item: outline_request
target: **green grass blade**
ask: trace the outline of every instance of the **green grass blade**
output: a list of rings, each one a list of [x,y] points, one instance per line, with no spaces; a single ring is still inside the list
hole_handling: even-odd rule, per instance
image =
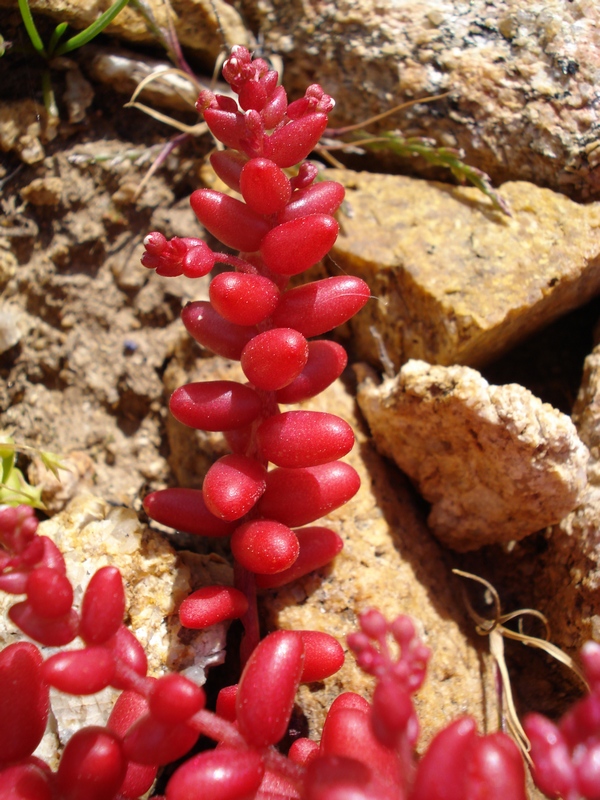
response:
[[[68,27],[68,23],[63,22],[56,26],[49,43],[47,49],[49,57],[51,57],[55,50],[57,46],[60,39]]]
[[[23,21],[25,27],[31,42],[34,48],[42,57],[47,58],[47,53],[44,45],[33,20],[28,0],[18,0],[18,5]]]
[[[128,4],[129,0],[116,0],[97,20],[82,31],[69,39],[57,48],[55,55],[62,55],[86,44],[103,31],[124,7]]]

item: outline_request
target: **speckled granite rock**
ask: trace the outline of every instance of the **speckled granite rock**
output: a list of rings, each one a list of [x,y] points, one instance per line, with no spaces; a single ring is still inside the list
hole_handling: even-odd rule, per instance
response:
[[[489,202],[478,190],[403,177],[329,170],[326,176],[347,186],[345,214],[340,215],[342,230],[332,252],[331,273],[346,272],[364,277],[375,297],[351,323],[358,355],[376,364],[379,360],[378,336],[396,369],[409,358],[423,359],[429,363],[483,365],[565,312],[586,302],[600,290],[600,203],[578,205],[559,194],[524,183],[506,183],[500,190],[513,209],[512,219],[492,210]]]
[[[223,623],[198,632],[186,631],[186,637],[180,638],[181,627],[175,613],[179,604],[192,590],[211,583],[232,583],[232,569],[219,556],[202,556],[185,552],[176,554],[165,540],[140,524],[134,510],[112,506],[91,495],[79,495],[63,512],[40,524],[39,533],[52,539],[64,554],[69,578],[75,589],[74,607],[78,608],[86,586],[95,571],[105,565],[117,565],[123,577],[127,598],[127,623],[143,646],[148,657],[150,675],[159,676],[171,669],[181,671],[201,685],[205,680],[205,668],[223,662],[226,627]],[[83,697],[74,697],[51,690],[52,712],[48,730],[36,753],[55,766],[57,754],[74,732],[85,725],[104,724],[119,692],[108,688],[96,694]],[[9,620],[0,629],[0,649],[24,637]],[[15,602],[14,596],[2,594],[0,598],[0,618],[6,619],[7,608]],[[50,656],[56,649],[41,647],[44,656]],[[82,645],[77,638],[69,647],[76,649]]]
[[[430,136],[444,145],[464,147],[469,162],[490,173],[497,182],[513,179],[531,180],[585,198],[600,190],[597,89],[600,72],[600,35],[596,0],[512,0],[457,2],[440,0],[318,0],[309,4],[275,0],[244,0],[242,7],[263,35],[266,46],[286,59],[285,83],[298,93],[316,79],[338,101],[333,125],[361,121],[407,100],[449,91],[450,97],[433,105],[418,105],[378,124],[385,131],[399,126],[409,136]]]
[[[476,371],[466,367],[432,366],[422,361],[408,361],[396,379],[388,379],[379,387],[367,378],[359,389],[358,402],[367,420],[379,451],[394,460],[416,485],[422,495],[432,506],[428,519],[429,527],[444,544],[463,552],[483,546],[517,540],[559,521],[575,507],[586,484],[587,449],[578,437],[571,420],[518,385],[492,386]]]
[[[476,717],[480,730],[492,729],[496,715],[497,694],[485,643],[477,639],[478,650],[469,634],[473,629],[464,611],[458,580],[453,578],[442,552],[425,525],[416,499],[407,482],[378,456],[365,433],[360,430],[353,396],[338,382],[303,407],[339,414],[357,429],[357,444],[347,459],[361,475],[362,487],[354,499],[325,519],[344,538],[344,548],[331,567],[321,570],[278,590],[264,593],[262,603],[270,628],[311,629],[328,632],[345,644],[345,636],[357,628],[357,614],[375,605],[389,618],[408,613],[414,620],[419,634],[433,650],[427,681],[416,697],[422,729],[419,747],[424,747],[436,731],[460,714],[470,713]],[[320,684],[301,686],[298,700],[308,719],[310,735],[318,739],[328,706],[341,691],[352,690],[369,697],[373,682],[357,668],[353,656],[348,654],[342,671]]]

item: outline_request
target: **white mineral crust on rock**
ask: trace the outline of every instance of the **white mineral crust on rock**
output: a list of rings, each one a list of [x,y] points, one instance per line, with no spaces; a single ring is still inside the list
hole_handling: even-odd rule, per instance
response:
[[[393,459],[410,478],[432,507],[428,520],[431,529],[442,542],[458,551],[468,551],[486,545],[517,540],[559,521],[575,507],[586,484],[586,470],[589,454],[570,419],[519,385],[492,386],[476,370],[461,366],[444,367],[413,360],[405,364],[396,379],[387,379],[379,387],[367,379],[361,386],[358,399],[379,450]]]

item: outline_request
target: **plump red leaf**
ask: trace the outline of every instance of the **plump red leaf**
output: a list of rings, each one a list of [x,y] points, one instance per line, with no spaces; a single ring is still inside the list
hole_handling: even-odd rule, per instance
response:
[[[48,687],[42,676],[42,657],[37,647],[29,642],[19,642],[8,645],[0,653],[0,731],[0,764],[24,759],[31,755],[41,740],[45,730],[49,709],[49,700]]]
[[[302,526],[315,520],[344,504],[355,495],[360,486],[360,479],[353,467],[340,460],[316,466],[295,469],[279,468],[269,471],[267,475],[267,487],[256,507],[258,513],[265,517],[276,519],[291,527]]]
[[[260,786],[264,771],[264,762],[259,754],[251,750],[237,750],[223,745],[215,750],[202,753],[193,757],[180,766],[169,781],[166,791],[166,800],[196,800],[200,798],[224,800],[246,800],[253,797]]]
[[[296,468],[314,466],[337,460],[348,453],[354,444],[354,434],[349,424],[335,415],[323,412],[311,411],[289,411],[266,419],[259,427],[257,433],[258,446],[263,457],[280,467]]]
[[[106,566],[97,570],[90,580],[83,597],[80,616],[79,634],[87,644],[102,644],[115,635],[122,622],[125,610],[126,601],[122,578],[119,570],[113,566]]]
[[[255,573],[271,575],[289,569],[295,562],[299,554],[299,545],[297,537],[290,528],[274,520],[256,519],[243,524],[234,531],[231,540],[231,550],[237,561],[248,570]]]
[[[247,162],[242,169],[240,177],[240,190],[245,201],[252,210],[261,215],[269,215],[276,214],[282,211],[290,199],[292,192],[290,181],[282,170],[272,161],[266,158],[254,158]]]
[[[61,652],[49,657],[44,663],[42,670],[43,677],[50,685],[64,693],[79,695],[87,695],[96,693],[110,684],[115,671],[115,659],[113,654],[103,647],[89,647],[84,649]]]
[[[282,223],[271,230],[264,236],[260,245],[260,252],[268,268],[275,274],[291,276],[301,273],[320,261],[329,251],[335,242],[339,231],[339,225],[332,216],[325,214],[313,214]]]
[[[28,601],[23,601],[12,606],[9,610],[8,615],[12,622],[31,638],[43,645],[57,647],[65,645],[72,641],[77,634],[79,617],[72,608],[65,616],[51,619],[44,618],[35,612]]]
[[[277,631],[270,634],[258,644],[246,664],[239,683],[236,701],[236,715],[240,731],[248,743],[256,747],[265,747],[276,743],[283,737],[287,729],[293,706],[295,694],[299,684],[304,662],[304,649],[302,639],[297,633],[290,631]]]
[[[181,624],[186,627],[196,629],[201,629],[220,622],[241,617],[248,610],[248,600],[242,592],[232,587],[224,586],[209,586],[198,590],[189,595],[182,603],[179,610],[179,616]]]
[[[270,159],[283,168],[292,167],[307,157],[314,148],[323,134],[328,123],[327,115],[323,113],[312,113],[286,124],[264,139],[264,156]]]
[[[335,276],[303,285],[282,293],[280,302],[272,317],[274,325],[285,324],[299,331],[309,338],[320,335],[344,323],[357,313],[367,302],[370,297],[370,290],[367,284],[359,278],[348,276]]]
[[[63,752],[56,776],[56,782],[62,800],[106,800],[113,797],[121,785],[126,772],[126,761],[119,737],[105,728],[92,726],[78,730],[69,740]]]
[[[299,375],[306,364],[308,357],[308,344],[304,336],[292,328],[286,327],[278,327],[259,334],[246,345],[241,355],[241,365],[248,380],[257,388],[266,391],[275,391],[282,388],[290,383]]]
[[[181,317],[188,332],[197,342],[217,355],[233,360],[239,360],[243,349],[258,333],[258,329],[254,326],[248,326],[236,324],[224,318],[206,301],[197,301],[189,304],[182,310]]]
[[[309,341],[308,346],[309,353],[307,362],[301,373],[287,386],[277,391],[276,397],[277,403],[297,403],[315,396],[319,394],[341,375],[347,364],[347,354],[342,346],[334,342],[326,340]]]
[[[255,459],[240,454],[231,454],[218,459],[209,469],[204,479],[202,492],[209,510],[216,516],[223,520],[230,521],[239,519],[251,510],[265,490],[267,472],[264,466]]]
[[[261,400],[252,388],[235,382],[222,380],[193,383],[181,387],[172,394],[169,405],[171,411],[176,419],[189,427],[211,431],[227,431],[248,425],[258,417],[261,411]]]
[[[149,517],[157,522],[180,531],[196,535],[215,536],[223,536],[230,535],[234,529],[234,525],[217,518],[207,507],[201,490],[184,488],[170,488],[148,494],[143,501],[144,508]]]
[[[291,567],[277,574],[271,575],[256,575],[256,581],[258,588],[276,588],[284,585],[328,564],[343,549],[343,542],[337,533],[327,528],[321,527],[309,527],[295,531],[299,544],[299,556]]]
[[[209,292],[211,302],[214,308],[223,318],[238,326],[254,326],[266,319],[275,309],[279,301],[280,293],[276,285],[269,279],[260,275],[230,272],[225,272],[216,276],[211,282]]]
[[[194,212],[200,221],[207,229],[211,233],[224,244],[237,250],[252,252],[258,250],[263,239],[270,228],[270,224],[259,214],[254,211],[241,201],[214,190],[206,189],[201,189],[193,192],[190,198],[190,203]]]
[[[291,200],[277,218],[278,224],[312,214],[322,214],[333,215],[343,201],[345,194],[344,187],[339,183],[332,181],[324,181],[296,191],[292,194]]]

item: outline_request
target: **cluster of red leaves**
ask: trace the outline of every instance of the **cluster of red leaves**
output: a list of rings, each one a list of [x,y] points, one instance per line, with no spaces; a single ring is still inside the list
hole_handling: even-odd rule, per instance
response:
[[[182,312],[183,323],[196,341],[221,356],[239,361],[248,383],[221,380],[191,383],[173,392],[169,409],[178,420],[193,428],[224,432],[232,452],[211,465],[200,489],[166,489],[148,495],[143,505],[151,518],[178,530],[199,535],[230,536],[236,586],[210,586],[193,593],[180,607],[180,620],[185,627],[202,628],[225,619],[242,618],[246,634],[241,657],[245,661],[258,643],[255,589],[281,586],[328,563],[343,547],[339,535],[328,527],[308,525],[349,500],[359,488],[358,474],[341,459],[353,447],[354,435],[348,423],[329,413],[295,410],[280,412],[279,404],[296,403],[319,394],[341,374],[348,360],[342,347],[331,341],[314,339],[352,317],[369,300],[369,289],[362,280],[348,276],[334,277],[287,289],[288,280],[317,263],[332,247],[340,228],[333,215],[345,197],[343,187],[335,182],[316,182],[318,171],[312,163],[301,163],[290,178],[284,170],[305,159],[324,132],[334,101],[317,85],[310,86],[302,99],[291,103],[268,64],[239,46],[225,63],[223,72],[240,101],[203,91],[197,103],[213,135],[228,148],[211,154],[211,164],[220,178],[243,199],[205,188],[192,193],[191,206],[208,231],[240,254],[215,253],[199,239],[170,239],[155,231],[146,237],[143,264],[163,275],[205,276],[218,261],[234,269],[217,275],[210,283],[209,301],[192,302]]]
[[[218,261],[235,269],[212,279],[209,302],[191,303],[181,315],[195,340],[220,355],[239,360],[249,383],[214,381],[183,386],[171,396],[171,413],[190,427],[225,432],[232,451],[209,469],[202,490],[169,489],[149,495],[144,504],[152,519],[197,535],[229,535],[235,562],[236,587],[213,586],[197,591],[181,605],[180,620],[195,629],[240,616],[246,628],[244,667],[239,683],[221,690],[215,712],[206,709],[204,691],[180,674],[148,678],[146,657],[138,641],[122,623],[125,599],[120,572],[111,566],[96,571],[85,591],[80,612],[73,610],[73,591],[62,555],[49,539],[37,535],[37,520],[28,507],[0,510],[0,590],[25,597],[10,608],[9,617],[32,641],[61,649],[79,637],[82,648],[59,651],[44,660],[37,645],[21,641],[0,652],[0,796],[5,800],[135,800],[150,789],[160,766],[184,757],[204,734],[217,746],[191,756],[169,778],[165,800],[525,800],[523,761],[513,741],[502,733],[480,737],[471,717],[460,718],[438,733],[419,762],[414,753],[419,728],[412,697],[424,680],[429,655],[406,616],[388,623],[378,611],[366,612],[348,643],[362,669],[377,679],[372,704],[352,692],[339,696],[329,709],[320,742],[298,738],[285,756],[277,747],[287,732],[298,684],[322,680],[336,672],[343,662],[343,649],[330,635],[312,631],[277,631],[258,642],[255,588],[279,586],[329,562],[342,546],[338,535],[325,527],[304,527],[348,500],[358,489],[358,475],[341,459],[355,441],[347,424],[332,415],[301,411],[280,412],[278,404],[294,403],[318,394],[341,374],[347,358],[337,343],[308,340],[349,319],[368,300],[369,290],[361,280],[341,276],[287,290],[288,278],[310,268],[330,250],[339,230],[333,214],[344,198],[341,185],[315,182],[316,167],[302,163],[291,178],[283,171],[305,159],[324,131],[333,102],[318,85],[310,86],[303,99],[290,104],[273,71],[243,48],[235,48],[223,71],[240,102],[203,92],[198,103],[213,134],[229,149],[212,154],[211,161],[219,177],[245,200],[204,189],[192,194],[191,205],[202,223],[239,256],[213,252],[201,239],[148,234],[143,263],[163,275],[204,276]],[[589,645],[582,658],[593,691],[556,726],[539,716],[527,721],[538,784],[553,797],[600,799],[600,646]],[[56,773],[34,754],[48,722],[50,687],[75,695],[93,694],[108,685],[122,691],[105,726],[83,727],[67,742]]]
[[[0,796],[5,800],[136,800],[152,786],[159,767],[187,755],[202,733],[218,746],[192,756],[170,777],[163,800],[458,800],[525,800],[523,760],[514,742],[502,732],[480,737],[471,717],[458,718],[437,734],[420,760],[413,753],[419,730],[412,698],[423,682],[430,653],[417,639],[412,622],[405,616],[388,623],[378,611],[368,611],[360,617],[360,631],[347,639],[360,667],[377,679],[372,703],[353,693],[340,694],[328,712],[320,742],[297,738],[285,757],[277,747],[286,734],[299,683],[320,680],[336,672],[344,656],[339,644],[325,633],[278,631],[262,640],[248,659],[238,684],[221,690],[214,713],[206,709],[204,691],[179,673],[153,679],[146,676],[146,657],[134,636],[123,625],[124,595],[119,571],[109,566],[96,571],[85,591],[80,614],[71,608],[72,592],[63,557],[50,540],[37,534],[37,521],[31,509],[23,506],[0,511],[0,589],[27,597],[13,605],[8,615],[30,638],[43,644],[66,645],[77,635],[84,642],[81,649],[60,651],[44,660],[38,646],[25,641],[7,646],[0,654]],[[536,714],[525,721],[531,740],[536,782],[551,797],[597,799],[600,786],[597,754],[600,740],[600,646],[591,642],[582,651],[582,661],[592,691],[556,725]],[[123,690],[105,726],[86,727],[75,733],[66,745],[56,773],[33,754],[44,733],[49,713],[49,687],[74,695],[91,694],[108,685]]]

